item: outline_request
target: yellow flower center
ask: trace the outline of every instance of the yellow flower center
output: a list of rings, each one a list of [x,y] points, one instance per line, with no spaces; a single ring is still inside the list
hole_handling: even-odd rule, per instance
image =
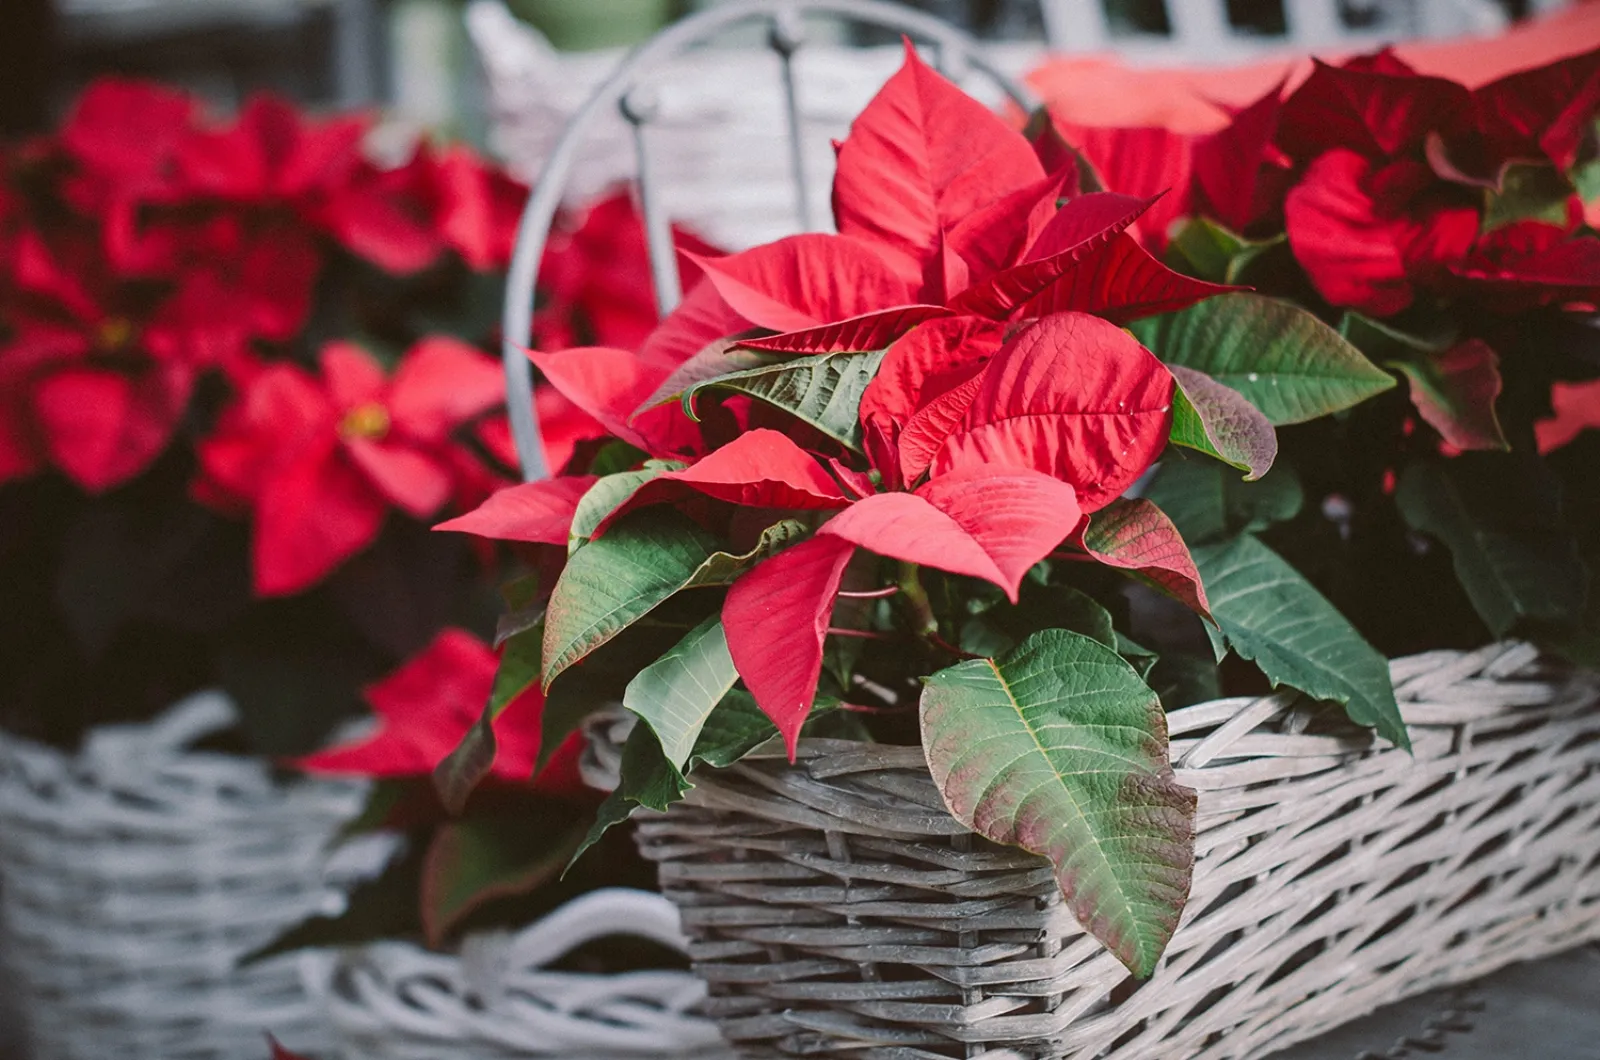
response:
[[[391,422],[388,412],[383,406],[376,403],[367,403],[352,409],[345,415],[340,425],[341,436],[371,439],[380,439],[388,432]]]
[[[108,352],[115,352],[126,346],[134,336],[134,326],[128,319],[120,317],[113,317],[104,321],[100,326],[97,338],[102,349]]]

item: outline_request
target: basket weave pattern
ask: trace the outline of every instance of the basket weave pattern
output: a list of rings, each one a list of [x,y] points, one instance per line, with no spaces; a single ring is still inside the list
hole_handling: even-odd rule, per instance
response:
[[[709,1009],[728,1037],[752,1055],[786,1053],[882,1060],[947,1057],[1209,1060],[1260,1056],[1398,999],[1600,937],[1600,677],[1554,667],[1527,645],[1506,643],[1469,653],[1433,652],[1390,665],[1416,757],[1327,722],[1327,713],[1288,694],[1214,701],[1169,714],[1177,777],[1200,794],[1196,873],[1184,920],[1153,980],[1139,985],[1065,910],[1044,860],[973,837],[945,812],[918,749],[809,740],[794,768],[781,758],[756,758],[724,771],[699,774],[687,801],[639,822],[641,849],[659,863],[662,887],[681,909],[697,970],[710,984]]]
[[[219,693],[186,699],[153,724],[101,728],[77,756],[14,737],[0,738],[0,956],[22,997],[34,1060],[266,1060],[268,1030],[294,1048],[314,1051],[330,1044],[318,1003],[304,992],[296,957],[280,957],[239,969],[237,959],[338,897],[323,877],[325,849],[339,828],[362,809],[364,786],[344,782],[279,780],[266,761],[192,750],[189,743],[232,722],[232,708]]]

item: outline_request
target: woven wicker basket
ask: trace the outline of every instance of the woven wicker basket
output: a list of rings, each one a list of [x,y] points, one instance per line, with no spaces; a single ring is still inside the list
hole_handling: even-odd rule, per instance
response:
[[[309,993],[323,999],[343,1060],[552,1060],[693,1055],[702,1060],[725,1055],[715,1026],[695,1011],[705,995],[704,985],[687,971],[649,970],[607,975],[556,970],[547,967],[583,943],[610,935],[633,935],[681,950],[685,947],[674,908],[657,894],[615,888],[589,892],[515,934],[495,933],[468,937],[457,954],[432,953],[410,943],[388,941],[360,947],[307,964]]]
[[[0,954],[21,1000],[35,1060],[266,1060],[268,1030],[295,1049],[314,1052],[330,1044],[319,1005],[303,991],[297,958],[290,956],[239,969],[237,959],[338,898],[338,890],[323,881],[324,848],[339,827],[359,812],[364,798],[362,784],[306,780],[283,783],[264,761],[191,750],[191,742],[232,722],[233,706],[219,693],[207,693],[182,702],[153,724],[106,727],[93,733],[77,756],[12,737],[0,737]]]
[[[943,1057],[1210,1060],[1261,1056],[1399,998],[1600,937],[1600,677],[1551,665],[1527,645],[1507,643],[1470,653],[1438,652],[1393,661],[1392,672],[1415,745],[1415,758],[1356,732],[1322,735],[1307,731],[1313,712],[1290,695],[1221,700],[1175,711],[1168,717],[1178,778],[1200,792],[1196,872],[1185,917],[1154,979],[1138,985],[1068,914],[1043,860],[975,838],[945,812],[918,749],[822,741],[802,742],[797,766],[771,756],[701,775],[685,803],[639,821],[640,848],[660,865],[662,888],[680,908],[697,969],[710,985],[709,1011],[745,1052],[891,1060]]]

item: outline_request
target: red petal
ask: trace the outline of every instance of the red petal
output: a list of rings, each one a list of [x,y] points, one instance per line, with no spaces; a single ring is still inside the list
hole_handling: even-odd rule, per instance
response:
[[[649,336],[639,351],[639,360],[665,373],[682,364],[714,342],[749,329],[751,323],[732,309],[711,282],[704,280],[689,290],[685,298]]]
[[[33,393],[35,413],[54,461],[84,489],[97,493],[139,474],[165,449],[187,405],[194,381],[193,371],[182,365],[155,365],[133,374],[88,367],[63,369],[39,381]]]
[[[441,201],[440,229],[445,239],[469,267],[478,271],[505,268],[509,262],[519,217],[528,190],[498,170],[489,166],[464,147],[453,146],[446,149],[439,158],[436,173]]]
[[[1173,378],[1166,368],[1128,333],[1106,321],[1078,312],[1049,316],[1015,334],[984,374],[982,385],[961,426],[945,441],[932,466],[935,477],[957,468],[998,464],[1034,469],[1072,484],[1084,511],[1095,511],[1123,493],[1153,462],[1165,446],[1172,416]]]
[[[450,496],[453,480],[448,466],[419,450],[403,444],[357,437],[345,439],[346,450],[352,460],[387,499],[417,518],[424,519],[436,513]]]
[[[530,358],[553,387],[602,425],[610,434],[657,456],[676,456],[693,449],[699,442],[698,427],[674,404],[631,415],[652,394],[667,375],[625,350],[591,346],[552,353],[529,352]]]
[[[1163,265],[1126,233],[1119,233],[1101,248],[1095,249],[1026,304],[1020,312],[1025,316],[1040,316],[1069,311],[1090,312],[1119,324],[1152,315],[1176,311],[1218,294],[1248,289],[1236,286],[1212,284],[1177,273]]]
[[[257,504],[253,554],[255,590],[261,596],[287,595],[307,589],[376,538],[387,510],[383,499],[360,471],[346,459],[335,435],[329,434],[315,440],[262,486]]]
[[[861,400],[860,414],[863,425],[875,420],[901,426],[934,398],[975,375],[999,351],[1003,329],[1000,324],[977,317],[965,316],[935,320],[922,324],[891,345]]]
[[[1551,390],[1552,417],[1534,423],[1539,453],[1548,453],[1569,444],[1585,430],[1600,428],[1600,380],[1581,383],[1553,382]]]
[[[1080,546],[1105,565],[1137,572],[1168,594],[1203,616],[1209,617],[1209,605],[1200,576],[1187,547],[1174,524],[1157,506],[1148,500],[1123,498],[1113,502],[1092,516],[1077,536]]]
[[[898,440],[898,455],[902,482],[913,483],[928,469],[941,446],[962,421],[984,383],[981,372],[931,401],[910,418],[900,432]]]
[[[823,645],[843,571],[855,550],[848,542],[832,536],[819,536],[791,547],[764,561],[731,585],[721,612],[732,661],[758,706],[778,726],[792,759],[801,729],[814,703],[822,663]]]
[[[978,578],[1002,587],[1015,602],[1020,581],[1030,567],[1057,546],[1081,515],[1071,486],[1043,474],[1014,468],[983,467],[959,470],[925,485],[915,493],[883,493],[863,499],[825,523],[818,534],[842,539],[886,556]]]
[[[706,258],[686,254],[704,270],[707,278],[733,310],[754,324],[782,332],[810,329],[913,302],[911,288],[882,257],[865,244],[846,237],[822,234],[806,234],[784,238],[725,258]]]
[[[1130,230],[1142,243],[1159,252],[1167,243],[1167,231],[1174,220],[1189,213],[1193,140],[1189,136],[1158,127],[1119,128],[1072,125],[1058,120],[1057,124],[1072,143],[1076,144],[1110,191],[1152,200],[1151,207]]]
[[[1277,155],[1273,145],[1282,106],[1281,82],[1256,101],[1235,114],[1227,127],[1196,140],[1193,149],[1194,182],[1208,204],[1210,216],[1237,232],[1241,232],[1274,208],[1275,204],[1264,202],[1260,178],[1262,167],[1272,162]]]
[[[379,401],[384,397],[388,384],[388,379],[377,361],[361,347],[351,342],[336,340],[325,344],[320,355],[320,364],[325,385],[336,408],[343,411]]]
[[[1278,145],[1297,160],[1308,160],[1332,147],[1347,148],[1367,155],[1390,156],[1421,144],[1427,133],[1437,131],[1447,135],[1472,119],[1472,96],[1463,86],[1445,79],[1376,69],[1336,68],[1318,61],[1311,76],[1285,101],[1279,124]]]
[[[834,192],[835,214],[840,233],[876,240],[922,263],[925,278],[943,274],[941,252],[944,239],[963,219],[996,199],[1042,178],[1045,174],[1027,141],[990,111],[927,67],[908,44],[906,62],[855,120],[848,138],[839,147]],[[930,299],[942,300],[953,291],[932,290]]]
[[[1076,167],[1058,171],[1036,182],[1003,196],[960,221],[949,233],[946,245],[961,256],[976,280],[986,279],[1001,270],[1017,263],[1058,210],[1058,203],[1077,190]]]
[[[458,629],[445,629],[428,646],[388,676],[365,689],[365,696],[382,723],[376,732],[360,741],[328,749],[299,759],[295,765],[310,772],[385,777],[426,775],[453,750],[473,723],[490,693],[496,668],[496,654],[474,636]]]
[[[642,484],[627,500],[617,506],[596,528],[596,537],[625,512],[680,496],[688,489],[735,505],[786,510],[807,510],[843,508],[851,501],[814,457],[777,430],[758,428],[747,431],[685,469],[665,473]]]
[[[572,519],[579,501],[598,478],[592,475],[560,477],[512,486],[494,493],[476,510],[437,525],[434,529],[469,533],[488,538],[566,546]]]
[[[421,339],[405,353],[393,378],[387,404],[395,426],[412,437],[428,441],[442,441],[460,424],[504,402],[504,379],[500,363],[464,342],[445,336],[432,336]]]
[[[963,293],[953,304],[960,311],[1002,319],[1064,275],[1071,273],[1080,263],[1092,257],[1129,226],[1150,206],[1150,201],[1102,191],[1081,196],[1053,215],[1025,255],[1026,261],[1003,270]]]
[[[739,341],[740,346],[754,349],[801,354],[883,349],[925,320],[952,315],[950,310],[940,306],[908,305],[854,317],[820,327],[788,332],[772,336]]]

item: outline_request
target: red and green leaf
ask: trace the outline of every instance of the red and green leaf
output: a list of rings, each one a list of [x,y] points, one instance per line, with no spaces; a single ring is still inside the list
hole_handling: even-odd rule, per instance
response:
[[[1105,565],[1132,572],[1204,617],[1210,617],[1205,588],[1188,548],[1176,527],[1161,509],[1148,500],[1123,498],[1092,514],[1078,534],[1078,545]]]
[[[1269,470],[1277,456],[1278,440],[1271,421],[1239,392],[1195,369],[1173,364],[1170,368],[1177,383],[1171,441],[1204,452],[1246,472],[1245,480],[1256,481]]]

